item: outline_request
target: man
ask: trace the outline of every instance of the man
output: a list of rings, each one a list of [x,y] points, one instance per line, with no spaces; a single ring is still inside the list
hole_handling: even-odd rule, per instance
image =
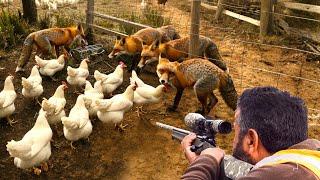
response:
[[[302,99],[292,96],[288,92],[284,92],[272,87],[257,87],[245,90],[238,100],[234,123],[235,135],[233,145],[233,156],[239,159],[255,165],[249,173],[238,179],[262,179],[275,180],[296,179],[311,180],[320,179],[320,141],[313,139],[307,139],[307,110]],[[181,179],[223,179],[220,175],[220,163],[224,155],[224,151],[218,148],[209,148],[201,152],[199,156],[189,150],[192,142],[196,137],[195,134],[190,134],[184,138],[181,144],[187,158],[191,164]]]

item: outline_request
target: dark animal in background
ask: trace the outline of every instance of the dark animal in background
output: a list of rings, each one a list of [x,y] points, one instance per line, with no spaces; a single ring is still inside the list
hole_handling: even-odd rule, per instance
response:
[[[167,0],[157,0],[158,4],[160,4],[161,5],[162,3],[164,6],[167,2]]]

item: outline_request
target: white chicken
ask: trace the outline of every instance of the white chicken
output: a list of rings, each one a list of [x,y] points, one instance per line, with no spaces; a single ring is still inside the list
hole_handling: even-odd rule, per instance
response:
[[[65,64],[65,56],[66,55],[62,54],[57,59],[45,60],[36,55],[35,58],[35,60],[37,64],[40,68],[39,71],[41,75],[47,76],[51,77],[54,81],[56,81],[52,76],[57,72],[62,70],[64,68]]]
[[[112,96],[112,92],[116,89],[122,84],[123,80],[123,78],[124,68],[127,67],[123,62],[119,62],[119,64],[116,68],[114,72],[107,75],[102,73],[100,73],[97,69],[94,73],[94,78],[98,81],[100,80],[102,83],[103,92],[109,96]]]
[[[25,169],[37,166],[42,165],[47,168],[46,161],[50,158],[51,154],[51,146],[50,141],[52,137],[52,131],[47,121],[46,116],[46,111],[38,114],[39,115],[32,129],[27,132],[20,141],[12,140],[8,142],[6,146],[9,153],[11,157],[14,157],[14,164],[19,168]]]
[[[10,6],[13,2],[13,0],[0,0],[0,4],[10,4]]]
[[[147,84],[146,84],[139,78],[134,70],[132,71],[132,75],[130,78],[130,83],[132,84],[136,83],[137,84],[137,88],[134,93],[134,98],[133,102],[136,104],[142,104],[155,103],[159,102],[163,91],[167,90],[166,89],[164,85],[158,85],[156,88]]]
[[[23,96],[24,96],[27,98],[33,98],[37,100],[38,104],[40,104],[38,100],[38,97],[43,93],[42,78],[39,73],[37,64],[34,66],[33,67],[30,75],[27,79],[23,77],[22,78],[22,87],[23,85],[22,92]]]
[[[147,2],[146,4],[145,0],[142,0],[140,4],[141,9],[144,10],[147,8]]]
[[[69,113],[69,117],[62,117],[61,119],[64,126],[63,131],[65,136],[67,140],[71,141],[71,147],[74,148],[73,144],[72,146],[73,141],[76,141],[80,139],[88,138],[92,131],[92,126],[91,122],[89,118],[89,113],[85,106],[84,99],[84,95],[79,95],[77,99],[76,103]]]
[[[86,79],[89,75],[88,65],[87,62],[89,62],[89,59],[85,59],[81,61],[79,68],[73,68],[69,66],[67,68],[67,72],[68,76],[67,77],[67,81],[70,85],[77,86],[81,86],[85,85],[86,81]]]
[[[67,85],[64,83],[58,87],[55,92],[53,96],[48,99],[48,100],[44,98],[44,99],[42,102],[42,107],[40,111],[46,111],[47,113],[47,119],[49,124],[55,124],[59,122],[60,122],[62,117],[65,117],[65,113],[64,108],[66,104],[66,100],[65,97],[64,92],[67,88]]]
[[[89,112],[89,116],[92,117],[97,116],[97,107],[95,103],[95,100],[99,99],[103,99],[104,95],[103,94],[101,83],[101,81],[97,81],[94,85],[94,87],[92,87],[91,83],[88,81],[86,81],[86,83],[84,95],[84,99],[86,107],[87,108]]]
[[[0,119],[5,117],[8,121],[11,126],[16,122],[8,117],[13,114],[15,110],[15,107],[14,102],[17,96],[15,90],[14,91],[14,86],[12,81],[14,77],[10,75],[5,79],[3,90],[0,93]]]
[[[132,84],[127,87],[124,93],[115,95],[110,99],[106,99],[96,100],[96,104],[98,108],[97,116],[102,122],[107,123],[114,122],[118,128],[119,127],[123,131],[125,126],[121,125],[123,124],[118,125],[123,119],[125,111],[126,112],[132,107],[133,103],[134,96],[134,92],[136,88],[136,84]]]

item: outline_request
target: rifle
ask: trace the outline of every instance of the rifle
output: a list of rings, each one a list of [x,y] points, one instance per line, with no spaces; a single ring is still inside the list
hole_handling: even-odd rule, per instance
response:
[[[246,175],[251,169],[253,165],[246,162],[240,160],[230,155],[225,155],[223,161],[221,164],[223,167],[222,171],[224,171],[224,173],[227,179],[235,179],[242,176]],[[212,138],[214,135],[209,136],[205,135],[197,135],[200,134],[196,132],[197,136],[193,143],[191,147],[191,151],[194,152],[199,155],[204,149],[215,147],[215,143],[214,138]],[[193,132],[186,130],[182,129],[172,126],[158,122],[155,124],[161,128],[166,129],[172,131],[172,138],[181,141],[184,137]]]

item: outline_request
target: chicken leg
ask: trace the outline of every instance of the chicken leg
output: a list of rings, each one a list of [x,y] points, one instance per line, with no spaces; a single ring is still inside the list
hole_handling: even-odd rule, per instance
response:
[[[57,82],[58,80],[59,79],[52,77],[54,76],[50,76],[50,77],[52,81]]]
[[[41,173],[41,169],[39,168],[33,167],[33,173],[39,176]]]
[[[48,164],[45,162],[41,164],[41,170],[44,170],[42,171],[47,172],[49,169]]]
[[[76,147],[73,146],[73,141],[71,141],[70,145],[73,150],[76,150]]]
[[[124,132],[126,127],[129,125],[127,124],[123,125],[122,123],[118,124],[115,124],[115,129],[119,130],[120,132]]]
[[[13,123],[14,124],[18,122],[13,119],[14,118],[11,119],[8,115],[6,118],[9,124],[9,125],[13,127]]]
[[[143,106],[139,106],[135,109],[138,109],[134,112],[136,112],[139,118],[141,118],[140,113],[143,114],[147,112],[143,111]]]
[[[35,103],[39,105],[41,108],[41,104],[37,96],[36,98],[34,98]]]

